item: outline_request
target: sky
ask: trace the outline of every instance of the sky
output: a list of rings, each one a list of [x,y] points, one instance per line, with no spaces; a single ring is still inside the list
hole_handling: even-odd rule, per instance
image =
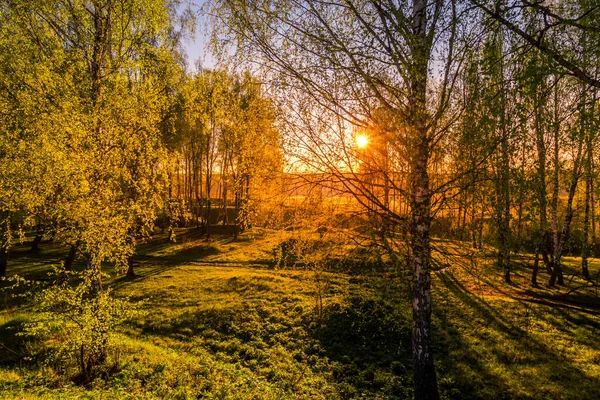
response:
[[[206,47],[208,31],[205,18],[201,15],[200,10],[206,1],[207,0],[192,0],[190,1],[184,1],[180,8],[188,6],[196,13],[198,18],[195,35],[191,38],[187,38],[183,41],[183,45],[186,55],[188,67],[190,71],[196,71],[196,61],[199,60],[204,67],[212,68],[215,64],[214,58],[206,52]]]

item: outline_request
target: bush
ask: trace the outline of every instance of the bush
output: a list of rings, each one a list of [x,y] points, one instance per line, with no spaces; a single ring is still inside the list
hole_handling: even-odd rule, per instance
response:
[[[297,264],[306,263],[305,254],[312,253],[318,249],[321,244],[316,241],[310,240],[303,240],[291,238],[280,243],[272,250],[273,260],[277,268],[288,268],[296,266]]]
[[[93,296],[90,295],[89,284],[85,279],[74,285],[69,284],[64,271],[57,271],[62,277],[49,286],[42,289],[33,296],[33,307],[37,313],[33,321],[26,323],[20,335],[36,339],[43,344],[39,354],[46,364],[65,375],[74,370],[78,370],[80,379],[85,383],[104,373],[118,368],[118,353],[112,346],[114,328],[137,313],[127,299],[119,299],[112,296],[110,289],[101,291]]]
[[[583,248],[583,240],[584,234],[583,230],[579,229],[572,229],[570,233],[569,237],[566,243],[565,242],[564,254],[572,256],[581,256]]]

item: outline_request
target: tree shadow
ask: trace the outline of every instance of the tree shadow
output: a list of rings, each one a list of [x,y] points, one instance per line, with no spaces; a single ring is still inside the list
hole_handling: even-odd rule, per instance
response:
[[[165,256],[160,255],[136,254],[133,259],[136,265],[134,277],[120,276],[114,278],[109,284],[115,289],[119,289],[129,284],[141,281],[153,276],[159,275],[172,269],[180,267],[192,262],[202,262],[204,258],[217,254],[221,251],[210,245],[201,244],[196,246],[179,249]]]
[[[335,302],[325,307],[320,315],[312,316],[308,328],[314,338],[318,341],[321,355],[332,361],[333,367],[333,378],[340,388],[345,389],[348,397],[358,396],[394,398],[412,398],[411,321],[407,311],[407,304],[395,304],[379,294],[369,294],[363,289],[356,293],[350,293],[339,303]]]
[[[561,332],[564,337],[574,339],[578,334],[564,323],[568,318],[565,310],[532,310],[522,301],[505,298],[498,302],[492,303],[468,290],[460,280],[450,272],[438,274],[445,295],[453,303],[450,309],[436,311],[436,333],[441,364],[443,368],[456,382],[463,398],[479,398],[487,393],[503,393],[504,398],[527,398],[523,390],[519,391],[515,386],[524,385],[526,393],[536,393],[536,397],[553,397],[553,392],[544,393],[527,381],[527,374],[534,370],[537,381],[552,382],[567,397],[578,393],[576,387],[586,391],[586,398],[600,398],[600,389],[595,383],[595,379],[564,356],[553,344],[540,341],[530,330],[530,326],[539,321],[553,330]],[[579,313],[575,323],[590,325],[586,336],[592,337],[598,323]],[[504,378],[498,370],[504,370]],[[495,337],[489,337],[490,331]],[[592,344],[586,339],[586,344]]]
[[[20,337],[16,334],[21,331],[24,323],[26,319],[21,317],[17,317],[8,320],[4,323],[0,325],[0,366],[5,366],[12,367],[21,366],[26,362],[26,358],[28,354],[27,347],[27,341],[22,337]]]

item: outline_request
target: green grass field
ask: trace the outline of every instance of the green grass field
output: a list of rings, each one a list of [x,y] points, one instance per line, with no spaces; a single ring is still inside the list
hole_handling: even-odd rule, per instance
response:
[[[370,269],[363,271],[316,271],[303,268],[273,269],[271,252],[281,241],[298,234],[294,232],[255,231],[244,235],[239,241],[218,237],[207,244],[194,230],[181,230],[174,245],[161,238],[140,247],[135,279],[113,278],[105,282],[119,296],[128,296],[140,306],[141,314],[117,328],[110,357],[115,368],[85,386],[76,383],[76,363],[60,365],[42,360],[43,350],[53,344],[35,342],[16,335],[24,323],[37,317],[25,301],[2,291],[0,317],[0,398],[190,399],[197,398],[234,399],[404,399],[412,397],[410,346],[411,320],[409,285],[402,273]],[[516,270],[514,286],[506,286],[488,258],[477,253],[470,258],[464,256],[438,257],[446,267],[434,274],[434,348],[441,395],[447,399],[600,399],[600,303],[596,287],[567,292],[582,283],[575,276],[578,259],[567,259],[566,275],[569,287],[531,289],[528,270],[523,266]],[[42,279],[51,265],[61,258],[65,251],[45,242],[41,254],[28,254],[26,244],[15,248],[8,271]],[[598,274],[599,264],[591,264],[593,274]]]

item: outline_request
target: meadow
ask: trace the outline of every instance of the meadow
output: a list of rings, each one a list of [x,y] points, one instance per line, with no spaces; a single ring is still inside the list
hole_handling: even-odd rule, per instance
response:
[[[112,337],[107,370],[91,382],[78,382],[76,358],[55,360],[47,355],[56,343],[36,340],[17,334],[37,316],[25,298],[13,297],[8,289],[3,291],[0,315],[0,398],[43,399],[77,398],[130,399],[182,399],[203,398],[226,399],[410,399],[412,394],[410,282],[404,270],[366,263],[355,269],[350,262],[317,268],[301,263],[275,264],[273,260],[282,243],[298,237],[299,233],[251,229],[238,240],[218,236],[208,243],[193,229],[180,229],[174,244],[161,235],[139,248],[134,279],[114,275],[103,283],[119,297],[128,297],[138,308],[136,315],[120,325]],[[566,258],[566,277],[573,275],[568,287],[531,289],[525,261],[516,263],[513,286],[503,284],[500,273],[482,250],[469,258],[436,254],[440,264],[433,276],[433,342],[441,397],[447,399],[600,399],[600,303],[596,287],[579,288],[576,276],[577,258]],[[9,271],[43,283],[51,264],[57,264],[66,251],[51,243],[43,243],[40,253],[31,254],[26,242],[14,250]],[[593,275],[600,272],[598,261],[591,264]]]

